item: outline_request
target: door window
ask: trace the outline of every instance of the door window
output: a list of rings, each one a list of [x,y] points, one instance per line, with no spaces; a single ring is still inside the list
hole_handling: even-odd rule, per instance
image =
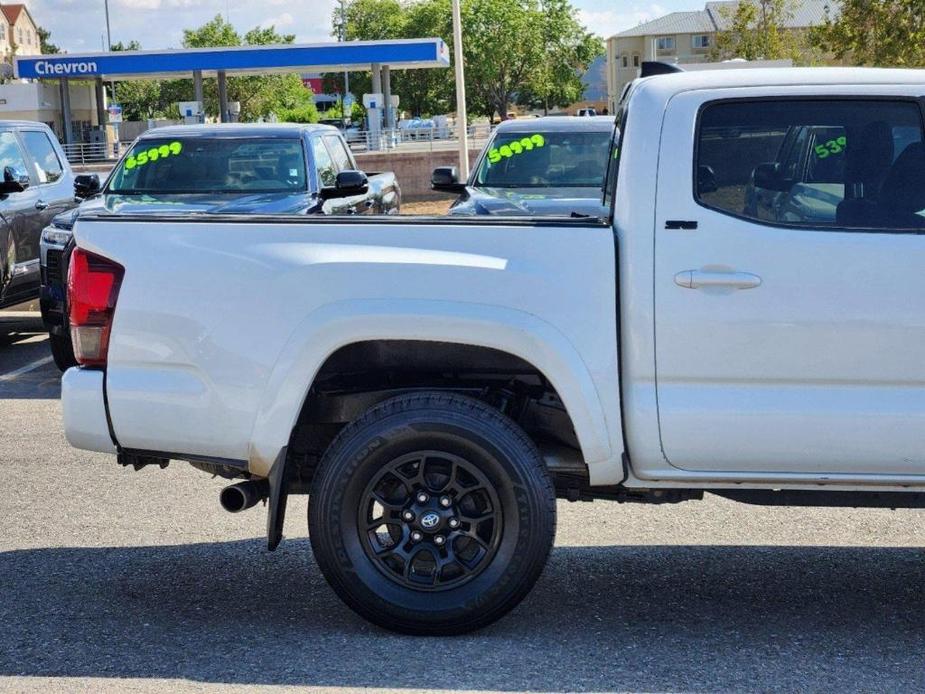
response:
[[[325,136],[324,139],[332,156],[338,172],[355,169],[356,167],[351,157],[346,149],[342,140],[336,136]]]
[[[23,153],[15,136],[11,131],[0,132],[0,175],[8,167],[21,174],[27,174],[28,170],[25,161]]]
[[[322,187],[334,187],[336,180],[336,168],[329,152],[320,138],[313,138],[311,141],[315,164],[319,179]]]
[[[63,174],[63,167],[51,142],[45,133],[37,131],[23,131],[21,134],[26,147],[34,163],[34,175],[40,183],[51,183],[60,179]]]
[[[925,228],[925,151],[919,107],[910,101],[790,100],[723,101],[707,105],[701,112],[698,129],[696,163],[697,181],[695,195],[702,205],[733,215],[785,225],[817,228],[902,230]]]

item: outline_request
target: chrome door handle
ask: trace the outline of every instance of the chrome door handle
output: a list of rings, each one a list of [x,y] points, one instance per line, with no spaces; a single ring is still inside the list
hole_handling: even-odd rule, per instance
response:
[[[36,210],[41,210],[39,211],[46,209],[49,205],[49,203],[43,200],[40,200],[36,201],[34,206]]]
[[[686,288],[696,289],[713,287],[720,288],[743,289],[755,288],[761,285],[761,278],[751,273],[741,272],[711,272],[696,270],[686,270],[675,275],[674,280],[677,285]]]

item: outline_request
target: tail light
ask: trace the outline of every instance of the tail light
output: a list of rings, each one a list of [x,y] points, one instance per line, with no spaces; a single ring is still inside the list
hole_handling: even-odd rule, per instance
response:
[[[88,252],[80,248],[75,248],[70,259],[67,287],[70,329],[76,359],[82,366],[105,366],[113,317],[118,294],[124,273],[124,268],[113,261]]]

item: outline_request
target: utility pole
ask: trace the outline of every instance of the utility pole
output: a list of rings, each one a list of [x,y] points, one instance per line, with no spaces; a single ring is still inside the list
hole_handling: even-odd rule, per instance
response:
[[[350,117],[346,112],[345,103],[345,99],[349,91],[349,73],[346,69],[344,72],[344,83],[343,92],[341,96],[341,103],[342,121],[345,127]],[[346,24],[347,20],[346,7],[346,0],[340,0],[340,4],[339,41],[343,42],[346,41]]]
[[[464,75],[460,0],[452,0],[453,37],[454,45],[454,61],[456,88],[457,112],[456,120],[459,140],[459,165],[458,170],[460,179],[464,181],[468,179],[469,173],[466,99]]]

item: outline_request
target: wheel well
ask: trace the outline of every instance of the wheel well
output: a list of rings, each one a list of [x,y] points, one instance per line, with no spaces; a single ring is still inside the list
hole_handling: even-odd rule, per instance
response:
[[[406,340],[377,340],[358,342],[342,347],[328,357],[314,379],[290,438],[287,465],[290,491],[306,492],[315,468],[325,450],[340,429],[375,404],[400,393],[422,390],[438,390],[464,393],[490,404],[517,422],[538,445],[553,475],[575,481],[587,478],[587,471],[570,416],[551,382],[540,370],[518,356],[491,348],[454,343]]]

